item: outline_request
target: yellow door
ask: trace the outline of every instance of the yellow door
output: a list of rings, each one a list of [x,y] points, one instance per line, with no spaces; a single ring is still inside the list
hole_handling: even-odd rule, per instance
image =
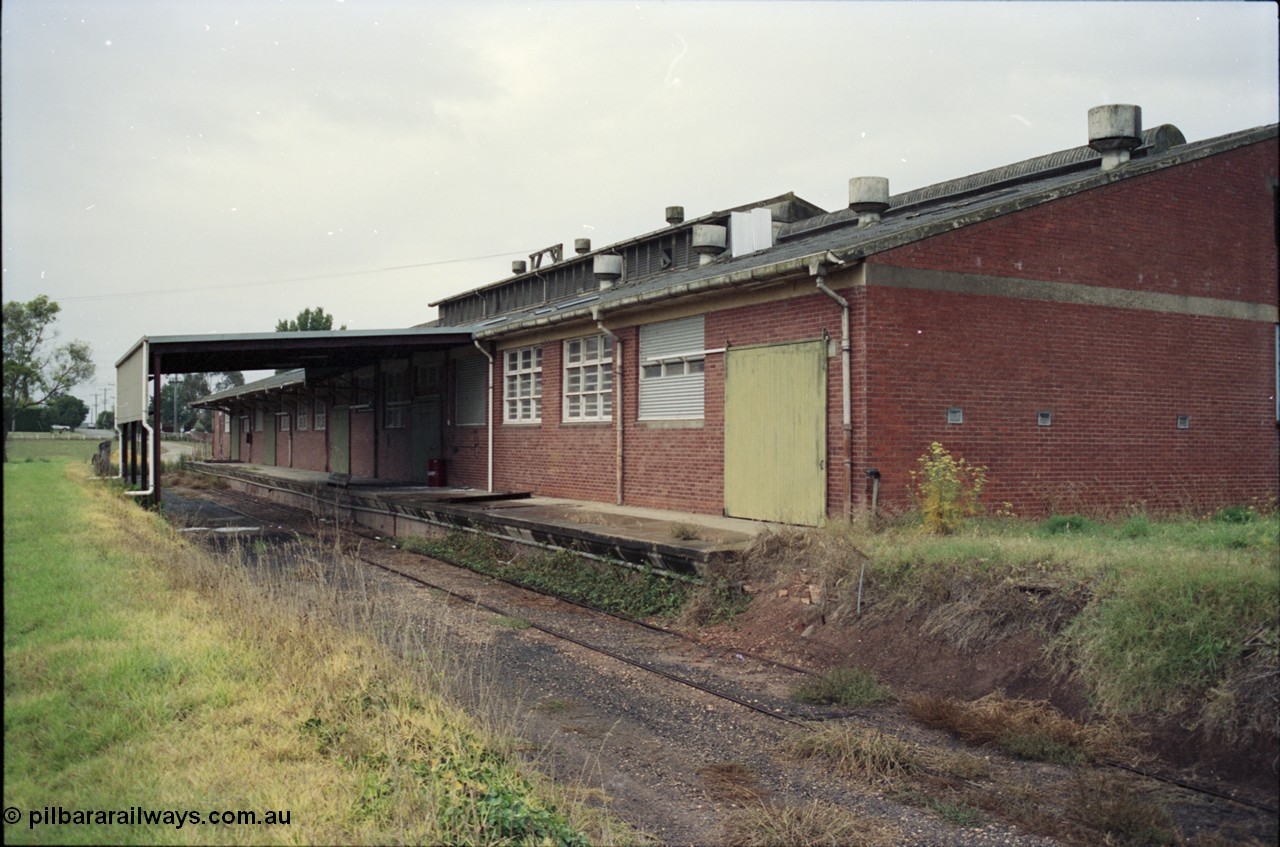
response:
[[[725,357],[725,513],[730,516],[806,525],[822,524],[826,514],[827,382],[827,344],[822,340],[729,349]]]

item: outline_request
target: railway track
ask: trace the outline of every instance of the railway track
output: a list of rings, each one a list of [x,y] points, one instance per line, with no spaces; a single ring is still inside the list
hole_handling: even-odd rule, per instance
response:
[[[381,551],[396,549],[383,537],[360,526],[342,525],[341,535],[358,539],[361,543],[344,545],[344,552],[353,558],[394,577],[442,594],[456,601],[502,616],[519,618],[544,635],[661,679],[793,728],[807,730],[824,721],[853,719],[866,722],[866,713],[827,708],[797,708],[782,697],[729,690],[668,668],[580,636],[561,627],[533,620],[528,609],[498,606],[470,593],[425,577],[391,560]],[[237,492],[220,490],[216,497],[238,503],[240,512],[252,520],[287,527],[295,534],[314,534],[316,516],[296,508],[279,505]],[[1277,808],[1200,784],[1125,763],[1107,760],[1097,763],[1103,767],[1120,770],[1196,796],[1224,801],[1254,812],[1275,816]],[[698,640],[669,629],[633,619],[493,577],[486,578],[576,609],[579,613],[610,618],[626,626],[703,651],[709,649]],[[727,654],[790,675],[793,684],[816,675],[813,671],[760,656],[731,651]],[[371,541],[386,546],[371,552],[362,543]],[[652,644],[641,644],[638,650],[652,650]],[[419,556],[423,560],[437,564],[437,560]],[[314,528],[304,533],[298,525]],[[723,660],[726,651],[716,654]]]

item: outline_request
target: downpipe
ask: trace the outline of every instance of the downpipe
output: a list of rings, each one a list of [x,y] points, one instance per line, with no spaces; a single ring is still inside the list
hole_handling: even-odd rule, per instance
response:
[[[825,273],[828,266],[842,264],[841,260],[829,251],[825,257],[818,258],[810,265],[810,274],[816,277],[816,288],[837,303],[841,309],[841,365],[842,387],[842,423],[844,459],[846,486],[843,509],[846,522],[852,518],[853,470],[851,406],[851,372],[850,303],[825,284]]]
[[[604,325],[600,310],[598,306],[592,308],[592,317],[600,331],[613,341],[613,406],[615,429],[615,505],[624,505],[624,434],[625,418],[623,414],[623,391],[622,342],[613,331]]]
[[[480,340],[473,338],[473,342],[478,350],[488,359],[486,403],[487,457],[487,492],[493,493],[494,444],[493,437],[493,400],[494,356],[488,351]]]

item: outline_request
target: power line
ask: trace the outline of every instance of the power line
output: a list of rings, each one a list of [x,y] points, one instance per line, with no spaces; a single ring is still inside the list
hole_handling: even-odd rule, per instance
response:
[[[518,250],[503,253],[368,269],[333,273],[214,285],[208,285],[191,288],[165,289],[156,289],[141,291],[68,296],[59,296],[55,298],[58,302],[100,300],[172,294],[188,294],[219,290],[260,287],[275,285],[355,276],[491,259],[524,254]]]

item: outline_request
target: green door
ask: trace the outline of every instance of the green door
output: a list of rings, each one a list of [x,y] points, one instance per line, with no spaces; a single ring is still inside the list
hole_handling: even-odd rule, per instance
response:
[[[241,455],[241,429],[239,416],[232,416],[230,421],[231,429],[230,437],[231,439],[230,445],[231,449],[230,458],[234,461],[240,461]]]
[[[350,473],[350,413],[348,408],[333,408],[328,415],[327,424],[329,432],[329,470],[333,473]]]
[[[725,451],[724,462],[725,514],[729,516],[816,526],[826,518],[827,385],[827,343],[821,340],[794,343],[732,348],[725,354]]]
[[[427,483],[427,464],[429,459],[438,459],[443,458],[441,401],[437,396],[421,401],[416,401],[411,406],[411,481]]]

